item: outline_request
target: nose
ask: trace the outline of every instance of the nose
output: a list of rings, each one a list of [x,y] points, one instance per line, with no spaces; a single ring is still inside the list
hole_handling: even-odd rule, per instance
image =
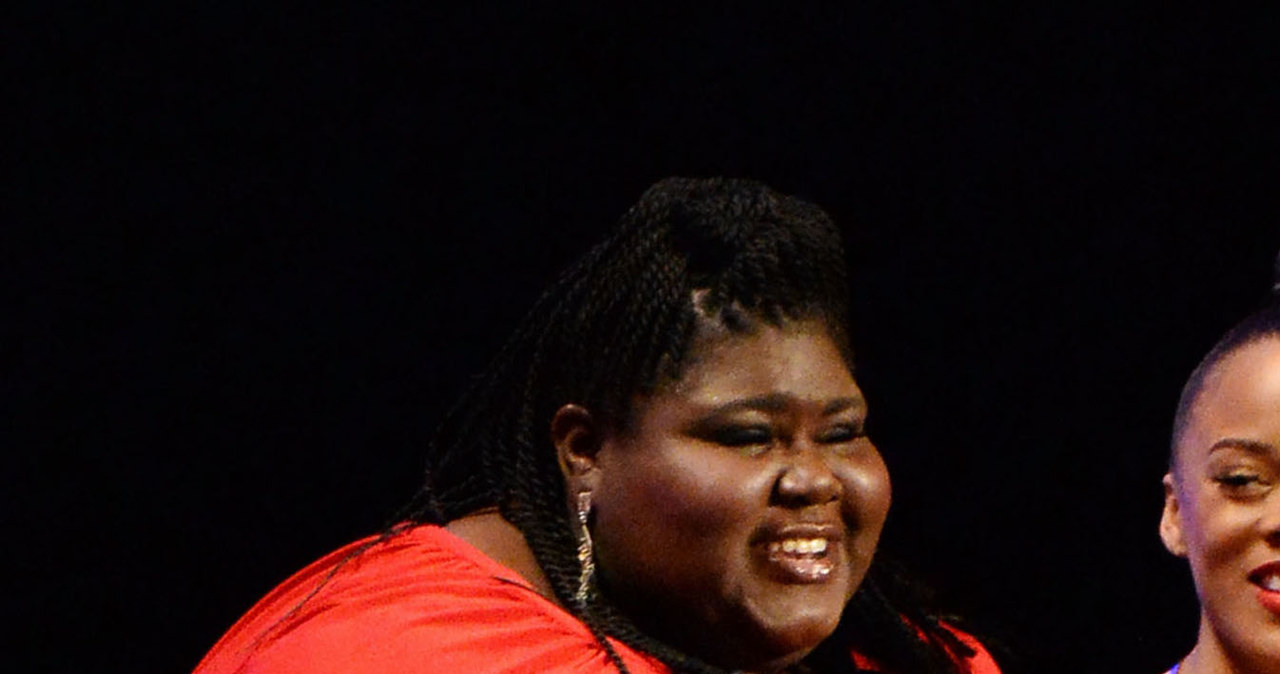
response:
[[[832,471],[825,458],[818,449],[806,446],[793,448],[782,467],[774,488],[775,501],[782,505],[793,507],[803,507],[813,505],[822,505],[839,499],[843,492],[842,483]]]
[[[1272,547],[1280,549],[1280,492],[1270,495],[1266,505],[1267,509],[1260,523],[1262,527],[1263,534],[1268,544]]]

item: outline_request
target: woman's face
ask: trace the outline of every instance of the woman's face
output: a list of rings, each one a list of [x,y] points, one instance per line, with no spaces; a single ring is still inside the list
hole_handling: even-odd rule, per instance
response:
[[[864,399],[836,345],[818,323],[792,323],[781,329],[764,325],[745,337],[705,328],[696,341],[685,374],[656,393],[638,400],[628,429],[605,434],[590,475],[595,510],[593,532],[603,591],[647,632],[691,654],[718,665],[758,671],[777,669],[800,659],[833,632],[845,606],[867,572],[891,499],[886,466],[863,430],[867,410]]]
[[[1166,477],[1166,504],[1161,525],[1161,535],[1170,551],[1188,557],[1203,612],[1197,649],[1257,671],[1280,671],[1280,338],[1268,338],[1242,347],[1225,357],[1209,374],[1191,412],[1189,422],[1175,448],[1175,473]]]

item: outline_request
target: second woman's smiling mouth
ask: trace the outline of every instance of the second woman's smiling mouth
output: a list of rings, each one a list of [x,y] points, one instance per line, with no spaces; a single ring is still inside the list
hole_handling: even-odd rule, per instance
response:
[[[1259,603],[1274,614],[1280,617],[1280,560],[1264,564],[1254,569],[1248,576],[1249,581],[1257,587],[1257,595]]]

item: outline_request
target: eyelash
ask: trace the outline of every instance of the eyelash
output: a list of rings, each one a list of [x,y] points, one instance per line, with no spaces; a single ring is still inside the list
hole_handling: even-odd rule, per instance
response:
[[[823,442],[830,443],[840,443],[853,441],[866,436],[865,425],[860,424],[844,424],[834,427],[818,438]]]
[[[768,427],[760,426],[731,426],[716,430],[712,435],[712,439],[719,444],[730,447],[744,447],[756,445],[767,444],[772,441],[773,436],[772,432]]]
[[[719,429],[712,434],[711,439],[717,443],[729,447],[746,447],[769,444],[773,442],[775,436],[771,428],[767,426],[732,426]],[[862,424],[842,424],[826,430],[817,438],[818,442],[825,444],[839,444],[851,442],[867,435]]]
[[[1226,493],[1235,496],[1246,496],[1254,494],[1266,489],[1269,485],[1262,475],[1245,472],[1232,472],[1212,478]]]
[[[1261,479],[1256,475],[1239,473],[1230,474],[1217,477],[1214,479],[1221,484],[1232,487],[1242,487],[1248,484],[1257,482]]]

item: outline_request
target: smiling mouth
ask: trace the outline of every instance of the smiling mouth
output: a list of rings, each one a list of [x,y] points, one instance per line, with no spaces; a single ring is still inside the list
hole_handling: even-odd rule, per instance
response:
[[[824,537],[796,537],[772,541],[767,546],[767,560],[776,577],[785,582],[804,584],[821,583],[829,578],[835,566],[835,549],[830,540]]]
[[[1254,569],[1248,576],[1248,581],[1257,587],[1256,598],[1261,606],[1277,616],[1280,616],[1280,561],[1273,561]]]
[[[1274,592],[1280,592],[1280,569],[1276,569],[1265,573],[1252,575],[1249,580],[1256,585],[1267,591]]]

